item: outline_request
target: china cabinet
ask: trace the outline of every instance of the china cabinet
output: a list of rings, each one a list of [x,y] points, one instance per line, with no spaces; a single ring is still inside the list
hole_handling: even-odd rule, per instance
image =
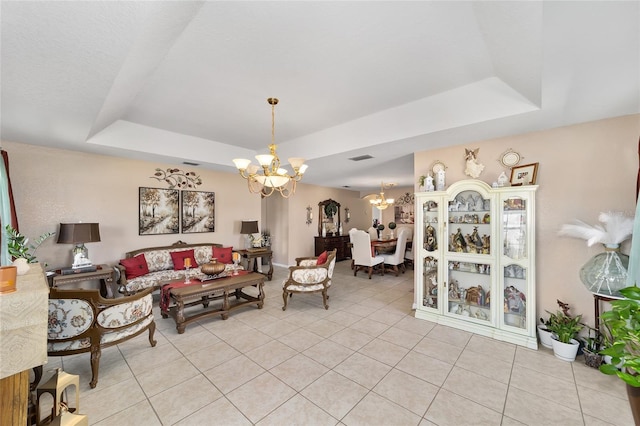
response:
[[[493,188],[480,180],[470,179],[454,183],[445,191],[415,193],[416,235],[414,240],[415,262],[415,289],[418,300],[415,317],[527,347],[537,349],[535,310],[535,193],[538,186],[531,185],[512,187]]]

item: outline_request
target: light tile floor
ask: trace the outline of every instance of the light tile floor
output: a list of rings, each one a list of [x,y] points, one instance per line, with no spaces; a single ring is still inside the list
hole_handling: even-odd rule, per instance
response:
[[[288,270],[277,266],[272,282],[265,282],[266,304],[261,311],[252,306],[235,312],[225,322],[218,317],[187,326],[186,332],[179,336],[172,319],[162,319],[156,306],[157,346],[153,349],[144,335],[102,352],[98,387],[90,389],[89,354],[50,359],[44,373],[60,366],[68,373],[80,375],[80,413],[87,414],[92,425],[401,425],[633,425],[623,382],[585,366],[581,357],[572,364],[558,360],[545,348],[535,351],[413,318],[413,270],[399,276],[373,276],[370,281],[362,272],[354,278],[348,260],[337,264],[327,310],[323,309],[320,295],[294,295],[283,313],[281,284]]]

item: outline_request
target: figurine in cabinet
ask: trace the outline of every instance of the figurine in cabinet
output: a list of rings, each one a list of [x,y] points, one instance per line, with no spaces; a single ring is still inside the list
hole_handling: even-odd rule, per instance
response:
[[[486,235],[483,235],[482,238],[482,243],[483,241],[482,248],[482,254],[490,254],[490,236]]]
[[[449,299],[460,299],[460,297],[458,281],[454,279],[451,279],[449,283],[449,288],[448,295]]]
[[[436,230],[435,229],[430,223],[425,229],[425,249],[428,251],[435,251],[437,248]]]

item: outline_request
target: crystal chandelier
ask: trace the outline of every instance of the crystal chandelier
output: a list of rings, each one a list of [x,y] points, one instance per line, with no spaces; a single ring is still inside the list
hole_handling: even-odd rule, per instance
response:
[[[267,101],[272,107],[272,122],[271,143],[269,147],[270,154],[258,155],[255,156],[260,165],[255,165],[251,164],[251,160],[245,159],[234,159],[233,161],[241,176],[247,180],[249,189],[251,193],[260,193],[263,197],[267,197],[278,191],[282,197],[287,198],[295,193],[296,184],[302,177],[308,166],[304,162],[304,158],[289,158],[288,160],[294,171],[293,175],[289,175],[287,170],[280,167],[280,160],[276,153],[275,136],[275,107],[278,103],[278,98],[268,98]]]
[[[385,183],[381,182],[381,188],[380,193],[375,199],[371,199],[370,202],[371,204],[380,210],[383,210],[394,203],[394,199],[392,198],[385,198],[384,189],[384,184]],[[389,187],[394,185],[391,184],[387,185],[389,186]]]

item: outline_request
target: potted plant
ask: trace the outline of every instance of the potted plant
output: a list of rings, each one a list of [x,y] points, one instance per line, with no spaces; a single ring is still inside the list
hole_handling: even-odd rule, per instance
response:
[[[20,261],[17,263],[36,263],[38,262],[35,254],[40,245],[49,238],[55,234],[55,232],[48,232],[44,233],[35,240],[33,244],[29,244],[29,239],[20,233],[10,225],[6,225],[5,228],[7,233],[8,245],[7,243],[9,255],[14,259],[14,263],[20,259],[24,259],[24,261]]]
[[[612,357],[612,364],[602,364],[599,368],[601,372],[611,375],[616,375],[627,384],[627,393],[636,425],[640,423],[640,377],[638,373],[640,369],[640,288],[632,286],[619,290],[624,299],[611,301],[611,310],[602,313],[601,320],[607,334],[608,343],[607,348],[600,351],[601,355],[608,355]],[[621,369],[616,366],[620,365]]]
[[[580,322],[581,314],[575,317],[571,316],[565,311],[558,311],[554,314],[550,313],[548,329],[553,333],[552,340],[552,348],[556,357],[565,361],[574,361],[579,347],[579,341],[575,339],[578,332],[584,327]]]
[[[552,349],[552,333],[549,329],[549,321],[547,318],[546,322],[541,316],[540,320],[540,324],[537,325],[537,330],[541,345],[549,349]]]
[[[581,339],[583,346],[582,348],[585,362],[586,365],[593,368],[599,368],[603,361],[603,356],[598,352],[601,350],[603,342],[603,337],[599,330],[586,326],[588,333],[586,337],[582,337]]]

